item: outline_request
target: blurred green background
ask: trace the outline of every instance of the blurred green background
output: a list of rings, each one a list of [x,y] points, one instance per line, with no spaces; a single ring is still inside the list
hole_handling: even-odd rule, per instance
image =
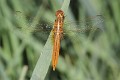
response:
[[[120,1],[118,0],[71,0],[68,11],[67,11],[66,15],[66,19],[69,19],[75,21],[80,21],[80,20],[90,16],[101,15],[103,16],[103,22],[100,27],[101,31],[96,31],[89,35],[87,34],[89,33],[83,34],[77,34],[76,33],[77,37],[71,37],[70,35],[66,38],[63,39],[61,44],[60,55],[56,70],[57,71],[52,71],[52,68],[50,64],[50,66],[47,73],[43,76],[46,76],[44,80],[120,80],[120,36],[120,22],[119,24],[120,18]],[[62,7],[63,0],[0,0],[0,80],[29,80],[31,77],[33,71],[46,42],[49,35],[49,32],[46,34],[35,31],[35,33],[32,29],[28,30],[28,26],[29,27],[43,26],[43,24],[54,22],[55,16],[55,12]],[[42,62],[47,63],[43,58]],[[42,73],[39,73],[40,77],[41,77]]]

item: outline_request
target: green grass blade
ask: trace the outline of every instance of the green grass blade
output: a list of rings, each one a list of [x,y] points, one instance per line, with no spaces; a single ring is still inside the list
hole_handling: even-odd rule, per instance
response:
[[[51,60],[52,53],[52,49],[51,38],[49,37],[43,49],[43,51],[40,56],[34,70],[32,76],[30,80],[44,80],[45,77],[47,73]]]
[[[63,10],[66,15],[70,2],[70,0],[64,0],[63,4],[61,8],[61,10]]]

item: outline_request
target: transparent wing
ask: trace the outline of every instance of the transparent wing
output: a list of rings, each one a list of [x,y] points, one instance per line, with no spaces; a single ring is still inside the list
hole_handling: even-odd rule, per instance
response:
[[[34,28],[30,27],[29,29],[30,29],[34,32],[50,32],[51,31],[53,27],[53,23],[46,23],[44,24],[39,24]]]
[[[16,11],[15,14],[16,20],[20,22],[20,21],[24,21],[25,23],[22,24],[24,25],[19,25],[18,23],[17,28],[14,29],[19,29],[17,30],[27,32],[34,33],[38,33],[39,32],[44,33],[48,33],[52,30],[53,24],[53,22],[48,21],[44,21],[44,19],[39,20],[39,19],[33,17],[29,17],[25,15],[25,14],[20,11]],[[21,19],[26,19],[24,20]]]
[[[73,22],[72,21],[70,22],[66,22],[64,25],[64,30],[63,28],[64,32],[64,33],[63,37],[64,35],[63,40],[65,38],[66,39],[67,35],[70,39],[71,41],[72,39],[76,41],[80,41],[82,37],[83,38],[86,38],[84,37],[89,38],[94,38],[98,36],[96,35],[100,34],[98,33],[104,30],[103,26],[103,22],[104,20],[102,16],[103,15],[98,15],[90,18],[88,18],[84,20],[79,21],[75,22],[77,21]]]
[[[78,21],[72,22],[69,21],[64,24],[64,28],[65,32],[70,32],[81,33],[82,31],[82,33],[90,31],[93,31],[97,29],[104,30],[103,27],[102,23],[103,25],[103,19],[102,15],[97,15],[97,16],[85,19],[85,20]]]
[[[18,29],[18,30],[32,33],[37,33],[39,32],[43,33],[47,33],[51,31],[53,27],[53,25],[52,23],[50,24],[51,23],[47,24],[48,23],[43,24],[39,23],[41,24],[38,24],[35,26],[30,25],[30,24],[25,27],[19,27],[15,28]]]

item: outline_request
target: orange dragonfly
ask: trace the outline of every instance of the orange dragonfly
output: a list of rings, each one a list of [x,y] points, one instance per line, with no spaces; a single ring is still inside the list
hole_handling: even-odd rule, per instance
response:
[[[58,60],[59,53],[60,47],[60,42],[63,32],[64,16],[64,12],[62,10],[58,10],[57,12],[56,10],[56,17],[52,31],[53,31],[53,35],[54,39],[53,37],[54,41],[53,46],[54,44],[53,48],[52,57],[52,62],[53,70],[55,70]]]
[[[36,32],[37,30],[38,32],[43,31],[50,31],[52,30],[53,45],[52,56],[52,65],[54,72],[58,62],[58,60],[60,49],[61,38],[64,36],[62,35],[68,31],[69,32],[84,32],[93,30],[97,29],[101,29],[100,25],[102,25],[103,20],[101,15],[98,15],[92,18],[88,19],[88,21],[83,21],[79,22],[78,20],[78,25],[73,28],[72,28],[74,23],[75,23],[77,22],[72,22],[64,23],[65,16],[63,11],[62,10],[58,10],[57,12],[56,10],[56,18],[54,22],[54,24],[50,24],[54,27],[52,28],[51,26],[47,25],[43,25],[36,27],[38,28],[32,29]],[[65,27],[68,27],[67,30],[65,30],[67,29],[62,26],[64,25],[68,25]],[[78,28],[77,26],[82,26]],[[85,23],[84,24],[84,25],[81,24]],[[29,30],[28,28],[27,30]],[[99,27],[96,27],[97,26]]]

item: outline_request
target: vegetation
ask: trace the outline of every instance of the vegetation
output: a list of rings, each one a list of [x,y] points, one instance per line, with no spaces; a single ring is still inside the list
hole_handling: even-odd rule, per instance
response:
[[[0,0],[0,80],[57,80],[120,80],[120,56],[119,52],[120,42],[120,22],[119,24],[120,14],[119,5],[120,1],[118,0],[71,0],[70,5],[68,0],[64,1],[64,6],[62,0]],[[88,17],[92,16],[101,15],[101,19],[98,25],[92,26],[100,28],[92,31],[88,31],[84,34],[78,33],[70,33],[62,39],[60,52],[59,61],[57,65],[56,71],[52,70],[51,62],[52,48],[52,40],[50,31],[46,32],[40,30],[40,26],[42,30],[42,28],[46,28],[44,24],[49,24],[53,23],[55,19],[55,13],[58,9],[62,9],[65,13],[65,21],[76,21],[87,20],[89,21]],[[70,27],[74,28],[74,23],[68,28],[65,26],[68,30]],[[81,26],[77,25],[76,28],[78,28]],[[89,24],[93,24],[91,21]],[[95,23],[96,20],[92,21]]]

